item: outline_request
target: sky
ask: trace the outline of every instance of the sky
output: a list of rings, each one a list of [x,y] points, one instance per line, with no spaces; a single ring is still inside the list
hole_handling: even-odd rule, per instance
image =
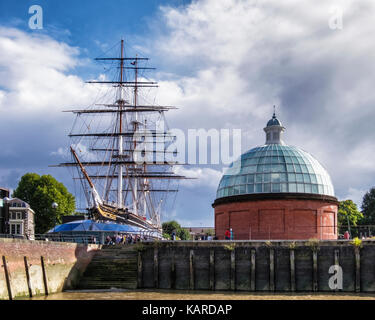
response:
[[[370,0],[332,0],[321,2],[302,0],[204,0],[196,1],[172,0],[44,1],[2,0],[0,4],[0,186],[15,189],[22,174],[29,172],[51,174],[66,185],[72,194],[76,193],[67,170],[48,166],[64,161],[59,151],[69,144],[68,136],[74,119],[72,115],[61,111],[92,104],[96,93],[93,87],[84,82],[89,79],[97,79],[103,72],[103,67],[93,60],[107,51],[123,37],[128,50],[151,57],[151,64],[158,69],[153,76],[160,86],[155,98],[160,105],[177,105],[180,109],[166,114],[169,126],[183,130],[194,129],[241,129],[241,147],[242,153],[265,142],[263,128],[272,115],[274,104],[278,117],[286,128],[283,140],[288,144],[298,146],[315,156],[330,174],[338,200],[353,199],[359,207],[364,193],[374,186],[375,176],[374,158],[375,80],[375,26],[373,22],[375,3]],[[198,179],[183,181],[173,209],[165,214],[164,220],[176,219],[184,226],[214,226],[213,202],[224,164],[215,164],[183,166],[179,171]],[[29,24],[29,7],[36,4],[43,8],[43,29],[30,29]]]

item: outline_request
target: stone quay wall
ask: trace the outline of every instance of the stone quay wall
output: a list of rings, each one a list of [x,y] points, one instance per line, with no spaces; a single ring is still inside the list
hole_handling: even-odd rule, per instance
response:
[[[350,242],[342,240],[330,241],[309,241],[202,241],[196,242],[188,241],[145,243],[138,245],[138,288],[152,288],[206,290],[258,291],[277,292],[292,292],[297,291],[304,292],[333,291],[356,292],[375,292],[375,241],[362,241],[361,245],[357,246]]]
[[[60,292],[66,289],[73,289],[77,284],[80,278],[96,251],[101,249],[99,245],[91,245],[69,243],[0,238],[0,299],[13,299],[19,297],[25,297]]]

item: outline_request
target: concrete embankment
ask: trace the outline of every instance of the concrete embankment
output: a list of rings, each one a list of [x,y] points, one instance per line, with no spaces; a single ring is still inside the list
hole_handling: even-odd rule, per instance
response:
[[[9,299],[10,294],[12,298],[60,292],[65,289],[71,289],[75,288],[84,271],[91,260],[95,252],[100,249],[100,245],[89,245],[69,243],[37,241],[24,240],[18,239],[0,239],[0,299]]]
[[[7,288],[7,278],[4,270],[8,269],[13,296],[28,295],[27,277],[24,260],[25,255],[29,264],[30,282],[33,293],[44,294],[43,264],[40,257],[44,259],[45,271],[49,292],[57,292],[66,289],[154,288],[158,289],[256,291],[263,292],[375,292],[375,241],[364,241],[355,245],[347,241],[231,241],[180,241],[144,242],[133,245],[123,245],[105,246],[13,240],[0,240],[0,255],[6,256],[6,268],[2,267],[0,274],[0,298],[8,299]]]
[[[254,241],[239,241],[229,242],[221,241],[211,242],[207,241],[195,242],[166,242],[142,244],[138,246],[138,288],[144,288],[188,289],[195,290],[235,290],[239,291],[298,292],[338,291],[351,292],[375,292],[375,241],[364,241],[357,246],[347,241],[311,241],[274,241],[270,242]]]

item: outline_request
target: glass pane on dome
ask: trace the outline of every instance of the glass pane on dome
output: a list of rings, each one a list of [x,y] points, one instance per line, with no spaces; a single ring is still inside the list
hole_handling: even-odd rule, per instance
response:
[[[305,184],[305,192],[308,193],[312,193],[311,184]]]
[[[255,192],[257,193],[261,193],[262,191],[262,186],[264,185],[260,184],[255,184]]]
[[[313,183],[317,183],[317,179],[315,174],[311,174],[310,176],[312,184]]]
[[[256,174],[255,182],[260,183],[262,182],[262,174]]]
[[[303,173],[303,178],[305,183],[310,183],[311,182],[310,175],[305,173],[304,175]]]
[[[274,182],[280,182],[280,174],[278,173],[272,173],[271,176],[271,181]]]
[[[300,193],[304,193],[305,192],[304,188],[304,184],[302,184],[298,183],[297,186],[297,192]]]
[[[271,166],[273,165],[267,164],[263,166],[263,172],[270,172],[271,170]]]
[[[242,170],[243,173],[252,173],[256,172],[257,166],[253,165],[245,167]]]
[[[267,193],[271,192],[271,184],[270,183],[266,183],[265,185],[264,183],[264,188],[263,192]]]
[[[246,192],[246,185],[241,185],[240,188],[240,194],[245,194]]]
[[[284,183],[281,183],[281,192],[288,192],[288,184]]]
[[[271,180],[271,174],[269,173],[265,173],[263,176],[263,181],[266,182],[270,182]]]
[[[318,186],[318,190],[319,194],[323,194],[323,187],[320,183]]]
[[[247,187],[247,193],[254,193],[254,184],[248,184]]]
[[[299,182],[303,182],[303,175],[301,174],[296,174],[296,181]]]
[[[292,173],[288,173],[288,181],[291,182],[295,182],[296,180],[296,174]]]
[[[289,183],[289,192],[297,192],[297,185],[294,183]]]
[[[304,173],[308,173],[308,170],[306,165],[304,164],[302,165],[301,166],[302,172]]]
[[[254,174],[251,174],[247,175],[247,182],[250,183],[254,183]]]
[[[280,173],[280,181],[282,182],[286,182],[289,180],[287,178],[287,174],[285,173]]]
[[[318,185],[314,184],[312,186],[312,193],[318,193]]]
[[[293,164],[287,164],[287,172],[294,172],[295,170]]]
[[[281,187],[279,183],[272,183],[272,192],[279,192],[281,191]]]
[[[298,173],[302,173],[302,172],[301,168],[299,164],[295,164],[294,167],[295,167],[295,171]]]

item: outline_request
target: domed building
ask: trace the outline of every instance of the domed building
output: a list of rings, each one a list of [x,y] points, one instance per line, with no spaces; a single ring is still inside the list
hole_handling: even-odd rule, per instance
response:
[[[282,139],[282,135],[285,129],[274,113],[272,118],[264,129],[266,136],[266,141],[265,145],[254,148],[241,155],[241,157],[230,165],[221,180],[217,192],[217,197],[213,204],[215,212],[215,231],[219,240],[223,240],[226,229],[232,228],[234,239],[239,240],[254,239],[258,240],[279,239],[337,239],[337,217],[338,203],[329,174],[319,162],[310,154],[294,146],[287,146]]]

